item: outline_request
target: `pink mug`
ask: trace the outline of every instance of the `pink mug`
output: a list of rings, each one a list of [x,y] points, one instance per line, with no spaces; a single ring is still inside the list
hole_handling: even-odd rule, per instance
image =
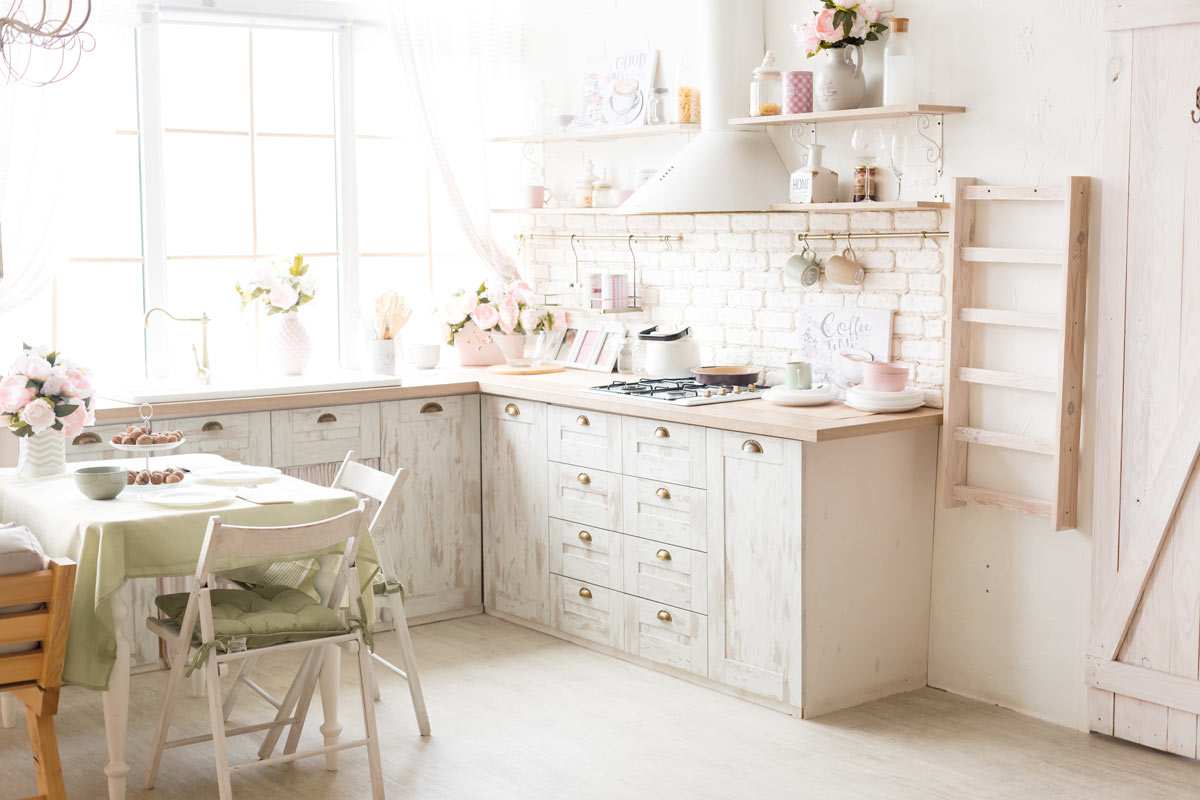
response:
[[[546,187],[539,185],[523,185],[519,191],[519,198],[522,208],[526,208],[535,209],[544,207],[546,202],[550,199],[550,192]]]

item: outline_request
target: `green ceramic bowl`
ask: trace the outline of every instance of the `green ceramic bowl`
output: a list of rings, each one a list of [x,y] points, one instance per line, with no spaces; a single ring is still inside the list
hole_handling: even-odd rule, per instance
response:
[[[74,472],[74,480],[79,490],[87,497],[94,500],[110,500],[116,498],[125,488],[127,484],[127,471],[125,467],[120,465],[107,465],[80,468]]]

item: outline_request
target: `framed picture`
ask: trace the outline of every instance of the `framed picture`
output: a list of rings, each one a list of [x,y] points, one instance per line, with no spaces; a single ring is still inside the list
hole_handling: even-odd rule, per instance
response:
[[[610,372],[614,369],[620,345],[625,335],[625,330],[622,326],[604,327],[587,324],[568,328],[554,362],[570,368],[604,372]],[[568,345],[568,338],[573,343]]]
[[[579,110],[574,126],[581,129],[637,126],[644,124],[645,106],[652,87],[658,59],[658,50],[649,50],[594,56],[588,60],[581,93]]]
[[[562,337],[555,351],[548,360],[552,363],[561,366],[567,367],[574,366],[570,358],[576,346],[580,331],[577,326],[568,326],[565,330]]]

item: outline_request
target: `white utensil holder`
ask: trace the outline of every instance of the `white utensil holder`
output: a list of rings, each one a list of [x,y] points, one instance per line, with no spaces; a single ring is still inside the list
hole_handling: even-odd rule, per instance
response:
[[[392,339],[378,339],[369,341],[369,364],[371,372],[386,375],[395,375],[396,367],[396,341]]]

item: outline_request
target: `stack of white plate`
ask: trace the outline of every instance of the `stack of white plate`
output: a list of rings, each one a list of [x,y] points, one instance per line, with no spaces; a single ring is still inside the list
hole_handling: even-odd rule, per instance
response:
[[[805,406],[822,405],[838,398],[838,388],[829,384],[818,384],[810,389],[804,390],[789,390],[782,386],[776,386],[769,389],[762,394],[762,399],[771,403],[784,406]]]
[[[848,406],[863,411],[878,413],[897,413],[916,409],[924,404],[924,390],[914,387],[907,387],[903,390],[896,392],[872,391],[864,389],[858,385],[847,389],[845,402]]]

